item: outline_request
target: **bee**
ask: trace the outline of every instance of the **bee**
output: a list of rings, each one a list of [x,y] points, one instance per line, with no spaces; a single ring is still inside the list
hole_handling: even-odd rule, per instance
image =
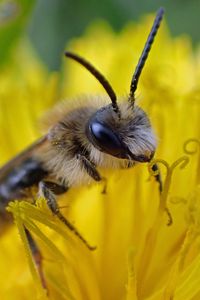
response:
[[[83,96],[74,101],[65,101],[56,108],[47,116],[50,121],[48,133],[42,137],[10,161],[0,169],[0,217],[2,220],[7,218],[5,208],[11,200],[28,198],[30,190],[33,186],[37,186],[40,194],[45,198],[51,211],[90,248],[92,248],[69,221],[63,216],[58,207],[56,196],[65,193],[70,188],[75,186],[103,180],[98,168],[127,168],[136,164],[149,162],[153,157],[156,150],[156,139],[147,114],[140,107],[135,104],[135,93],[139,79],[164,14],[164,9],[160,7],[157,14],[134,73],[131,82],[129,96],[118,100],[116,95],[113,89],[105,77],[93,66],[86,60],[76,54],[66,51],[65,56],[77,62],[89,71],[99,82],[103,87],[107,93],[108,97],[94,97]],[[29,231],[25,229],[26,235],[33,253],[37,252],[37,247]],[[108,103],[109,96],[110,102]]]

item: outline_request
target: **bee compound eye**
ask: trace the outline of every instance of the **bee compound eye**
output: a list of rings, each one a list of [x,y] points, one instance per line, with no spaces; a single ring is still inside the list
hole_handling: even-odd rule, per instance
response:
[[[92,122],[89,126],[91,139],[92,139],[93,144],[98,147],[101,151],[105,152],[114,156],[120,156],[123,151],[123,146],[119,138],[109,127],[104,124],[97,122]]]

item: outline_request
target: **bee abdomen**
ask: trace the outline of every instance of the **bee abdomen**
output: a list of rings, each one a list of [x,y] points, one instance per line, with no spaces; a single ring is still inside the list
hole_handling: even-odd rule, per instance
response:
[[[43,167],[40,162],[31,158],[30,158],[21,163],[21,164],[7,173],[5,177],[1,180],[0,185],[0,205],[6,206],[10,200],[13,200],[18,198],[22,198],[24,194],[24,189],[31,187],[39,183],[47,174],[47,172]]]

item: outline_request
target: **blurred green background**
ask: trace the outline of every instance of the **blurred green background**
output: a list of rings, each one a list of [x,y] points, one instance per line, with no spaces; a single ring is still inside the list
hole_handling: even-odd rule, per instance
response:
[[[197,45],[200,39],[199,24],[200,0],[109,0],[16,0],[4,1],[0,0],[0,64],[6,64],[16,45],[22,36],[28,37],[41,60],[47,65],[50,70],[59,70],[62,54],[67,42],[73,37],[83,34],[85,28],[95,20],[104,19],[110,24],[115,31],[119,31],[128,21],[138,21],[143,14],[156,11],[161,6],[166,7],[166,19],[172,35],[188,34],[191,38],[194,46]]]

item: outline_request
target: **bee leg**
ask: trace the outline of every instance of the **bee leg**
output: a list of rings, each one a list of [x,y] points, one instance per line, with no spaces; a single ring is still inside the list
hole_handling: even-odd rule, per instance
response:
[[[49,190],[55,195],[60,195],[67,192],[69,188],[67,185],[61,184],[56,183],[51,181],[45,181],[45,183]]]
[[[79,161],[81,161],[83,167],[89,176],[93,178],[96,181],[103,181],[104,185],[103,186],[102,194],[106,194],[107,188],[107,179],[105,177],[101,177],[101,176],[98,171],[97,171],[95,166],[86,156],[79,154],[78,153],[77,157]]]
[[[56,183],[54,183],[54,193],[51,189],[52,185],[52,181],[49,185],[49,182],[41,181],[39,184],[39,194],[43,196],[46,199],[48,207],[49,207],[53,214],[57,216],[76,236],[91,250],[95,250],[97,248],[88,244],[88,243],[78,231],[75,226],[68,221],[61,213],[56,200],[55,194],[56,190],[59,190],[59,192],[62,188],[63,187]]]
[[[96,166],[85,156],[81,154],[77,154],[77,159],[81,162],[83,167],[89,176],[93,178],[96,181],[101,181],[102,179],[102,178],[98,171],[96,170]]]
[[[152,168],[153,172],[157,173],[154,176],[157,182],[158,182],[160,195],[162,194],[163,190],[163,186],[161,174],[160,170],[157,164],[153,164]],[[165,206],[165,210],[168,217],[168,221],[167,225],[170,226],[173,222],[173,220],[170,212],[167,206],[166,208]]]
[[[26,236],[33,258],[34,261],[40,277],[42,285],[47,291],[48,293],[48,290],[44,274],[43,270],[43,266],[42,261],[43,263],[43,258],[40,251],[29,230],[24,227]]]

